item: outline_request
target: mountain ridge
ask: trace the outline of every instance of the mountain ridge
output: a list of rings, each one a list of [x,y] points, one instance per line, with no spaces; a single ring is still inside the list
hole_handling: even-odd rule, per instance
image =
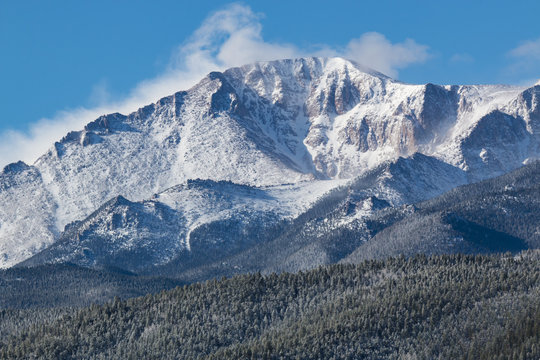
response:
[[[25,259],[57,241],[63,228],[69,223],[82,220],[111,198],[121,195],[134,202],[143,201],[164,190],[190,179],[199,178],[257,186],[304,183],[326,179],[337,182],[358,176],[386,161],[411,156],[419,151],[465,171],[468,181],[476,181],[512,170],[528,159],[538,157],[540,119],[538,115],[540,87],[525,88],[502,86],[452,86],[404,84],[340,58],[303,58],[258,63],[211,73],[190,89],[163,98],[128,115],[116,114],[105,115],[86,125],[83,130],[70,132],[32,165],[8,165],[0,177],[0,199],[5,203],[17,203],[26,198],[18,209],[4,207],[0,213],[0,266],[7,267]],[[28,226],[30,218],[39,220]]]

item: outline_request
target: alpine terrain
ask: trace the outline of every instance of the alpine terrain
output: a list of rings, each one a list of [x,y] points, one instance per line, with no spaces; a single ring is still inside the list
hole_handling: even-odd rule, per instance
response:
[[[174,275],[189,281],[253,271],[293,271],[336,262],[351,262],[397,254],[516,251],[539,247],[538,201],[528,193],[537,183],[527,183],[528,177],[540,176],[535,161],[540,155],[540,83],[530,88],[498,85],[415,85],[403,83],[343,58],[302,58],[258,63],[209,74],[190,89],[173,94],[128,115],[115,113],[102,116],[79,130],[68,133],[31,165],[20,162],[6,166],[0,174],[0,267],[33,266],[67,262],[93,268],[112,266],[137,273]],[[530,218],[526,229],[499,220],[503,213]],[[489,183],[480,181],[503,175]],[[488,196],[498,201],[483,202]]]

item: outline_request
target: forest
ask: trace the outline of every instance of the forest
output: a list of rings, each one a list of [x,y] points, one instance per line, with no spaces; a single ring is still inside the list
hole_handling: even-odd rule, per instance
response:
[[[378,260],[368,260],[355,264],[325,265],[309,271],[263,275],[258,273],[183,285],[154,294],[125,299],[118,297],[101,305],[65,307],[4,308],[0,313],[0,358],[11,359],[45,358],[50,359],[102,359],[107,358],[130,359],[362,359],[540,359],[540,252],[529,250],[518,254],[482,255],[419,255],[407,258],[401,256]]]

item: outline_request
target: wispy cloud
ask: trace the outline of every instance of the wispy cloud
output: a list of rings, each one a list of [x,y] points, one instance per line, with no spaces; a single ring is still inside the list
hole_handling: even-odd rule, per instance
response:
[[[410,38],[400,43],[393,43],[383,35],[375,32],[365,33],[358,38],[352,39],[344,49],[328,45],[319,46],[318,50],[305,50],[291,44],[267,42],[263,39],[260,15],[254,13],[249,7],[237,4],[232,4],[209,16],[190,38],[178,47],[166,69],[157,77],[140,82],[125,98],[111,102],[106,81],[99,82],[92,90],[91,101],[96,106],[89,108],[82,107],[58,112],[52,119],[42,119],[31,125],[27,132],[13,131],[6,131],[0,134],[0,167],[12,161],[22,160],[31,163],[69,130],[80,129],[87,123],[101,115],[113,112],[129,113],[140,107],[177,91],[189,88],[209,72],[252,62],[313,55],[342,56],[350,59],[394,77],[398,77],[398,71],[412,64],[425,62],[429,57],[428,47],[417,43]]]
[[[532,60],[536,61],[540,60],[540,37],[539,39],[524,42],[520,45],[510,51],[509,54],[511,56],[517,58]]]
[[[411,39],[406,39],[404,42],[392,44],[384,35],[374,32],[364,33],[360,38],[350,41],[343,55],[348,58],[375,69],[383,73],[392,77],[398,77],[398,69],[402,69],[416,63],[424,63],[429,57],[428,47],[417,43]]]
[[[453,63],[473,63],[474,61],[474,59],[470,54],[466,53],[456,53],[450,57],[449,61]]]
[[[98,106],[107,102],[111,98],[111,94],[109,90],[109,86],[106,79],[102,79],[92,87],[91,92],[89,98],[90,103],[95,106]]]
[[[528,84],[534,83],[534,79],[538,79],[540,71],[540,38],[537,39],[523,42],[518,46],[508,52],[507,55],[511,60],[511,64],[505,69],[507,73],[511,73],[514,77],[517,75],[523,79],[519,83]]]

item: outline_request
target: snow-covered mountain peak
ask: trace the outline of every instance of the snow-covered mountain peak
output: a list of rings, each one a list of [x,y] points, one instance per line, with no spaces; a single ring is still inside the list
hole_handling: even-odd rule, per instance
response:
[[[256,63],[209,74],[190,89],[173,94],[128,115],[116,114],[104,115],[77,131],[71,132],[57,142],[31,166],[20,163],[9,165],[0,176],[0,203],[9,204],[21,203],[19,208],[7,206],[0,211],[0,266],[11,265],[54,241],[67,223],[84,219],[107,201],[120,195],[135,203],[143,202],[157,193],[165,201],[179,201],[186,210],[190,205],[163,191],[179,184],[186,184],[182,191],[198,196],[209,192],[195,191],[187,181],[200,178],[217,184],[200,183],[196,186],[220,187],[220,192],[228,194],[226,181],[256,189],[293,184],[300,193],[316,180],[343,180],[355,178],[386,162],[420,153],[466,171],[471,179],[485,178],[517,167],[526,159],[540,156],[540,125],[539,86],[528,89],[502,86],[450,86],[405,84],[343,58],[300,58]],[[295,201],[281,201],[289,214],[296,214],[301,206]],[[223,206],[235,206],[238,199],[231,195]],[[444,187],[463,180],[452,176]],[[160,215],[144,207],[137,213]],[[205,214],[194,210],[193,221]],[[276,203],[257,198],[257,204]],[[29,219],[42,218],[29,226]],[[19,247],[12,247],[20,239],[24,239]],[[413,156],[411,161],[418,162],[419,156]],[[244,200],[252,198],[245,193]]]

